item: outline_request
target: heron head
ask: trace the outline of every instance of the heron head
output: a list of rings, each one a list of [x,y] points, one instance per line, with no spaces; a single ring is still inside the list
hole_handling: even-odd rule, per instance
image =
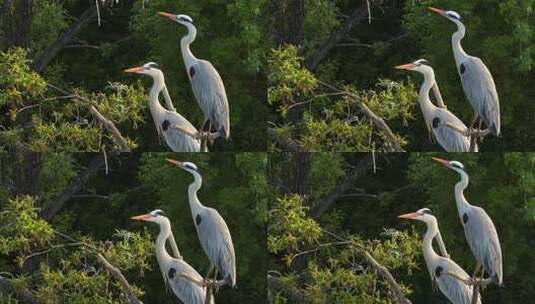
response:
[[[190,16],[182,14],[174,14],[163,12],[158,12],[158,16],[159,15],[163,17],[166,17],[175,22],[182,24],[182,25],[193,24],[193,20]]]
[[[132,217],[129,219],[141,221],[146,221],[158,223],[162,223],[168,221],[167,217],[165,215],[164,211],[160,209],[155,209],[157,210],[154,210],[149,213]]]
[[[434,157],[432,159],[442,165],[453,170],[457,171],[462,170],[460,171],[464,171],[464,166],[461,162],[457,161],[450,161]]]
[[[176,166],[191,173],[196,172],[194,173],[200,174],[198,167],[193,163],[191,162],[181,162],[176,160],[170,159],[166,159],[167,162]]]
[[[125,73],[132,73],[145,74],[153,77],[162,75],[163,74],[161,70],[160,71],[159,66],[156,62],[150,62],[143,65],[144,66],[135,67],[124,70]]]
[[[435,218],[432,212],[429,208],[423,208],[415,212],[399,215],[398,218],[406,219],[424,221],[422,222],[427,222],[435,220]]]
[[[461,21],[461,17],[460,14],[454,11],[448,11],[432,7],[428,7],[429,10],[451,21]]]
[[[395,69],[407,70],[412,71],[416,71],[421,73],[425,73],[432,72],[433,70],[429,62],[425,59],[418,59],[412,63],[400,65],[395,67]]]

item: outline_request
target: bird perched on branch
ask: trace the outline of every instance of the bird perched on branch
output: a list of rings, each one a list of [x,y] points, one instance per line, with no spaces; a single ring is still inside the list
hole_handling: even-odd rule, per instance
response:
[[[194,177],[194,181],[188,186],[188,196],[191,212],[200,242],[205,252],[211,263],[211,268],[215,267],[214,276],[214,282],[210,285],[217,289],[225,284],[235,288],[236,282],[236,274],[235,255],[234,248],[230,232],[226,223],[222,217],[216,209],[204,206],[197,197],[197,193],[202,184],[202,177],[199,170],[196,165],[190,162],[182,162],[170,159],[167,159],[168,162],[189,173]],[[222,275],[222,279],[217,281],[217,275],[218,271]]]
[[[228,139],[230,135],[230,129],[229,106],[225,89],[221,76],[209,61],[196,58],[191,51],[190,44],[196,39],[197,30],[191,17],[186,15],[177,15],[164,12],[159,12],[158,14],[186,27],[189,33],[180,40],[181,51],[193,92],[198,103],[204,114],[205,119],[199,130],[203,131],[206,124],[208,122],[208,132],[209,134],[213,123],[217,131],[210,138],[222,137]]]
[[[170,287],[173,292],[183,303],[192,304],[206,304],[207,288],[203,286],[204,280],[198,272],[186,262],[180,254],[172,236],[170,220],[164,214],[162,210],[158,209],[146,214],[130,217],[133,220],[153,222],[159,225],[160,231],[156,240],[155,251],[156,249],[156,256],[165,284]],[[174,253],[177,257],[173,257],[168,254],[165,246],[167,240],[170,240]],[[213,298],[210,294],[210,303],[215,303]]]
[[[465,35],[466,29],[461,20],[461,16],[456,11],[447,11],[429,6],[429,10],[456,24],[457,30],[452,36],[451,41],[455,62],[461,81],[464,92],[474,110],[474,117],[470,126],[471,129],[478,118],[481,118],[479,129],[481,129],[481,120],[483,120],[488,130],[494,135],[499,136],[501,127],[500,118],[500,105],[495,83],[490,71],[480,58],[468,55],[463,49],[461,45],[461,41]]]
[[[444,150],[448,152],[468,152],[472,151],[477,152],[478,149],[475,141],[471,147],[470,137],[468,135],[468,130],[464,123],[452,113],[444,107],[438,107],[433,104],[430,99],[430,91],[433,86],[437,86],[434,71],[429,62],[424,59],[420,59],[411,63],[397,66],[394,68],[399,69],[420,72],[424,77],[424,81],[420,89],[418,99],[428,130],[432,132],[437,141]]]
[[[468,187],[469,177],[464,168],[463,164],[457,161],[450,161],[438,158],[432,158],[438,163],[458,173],[461,179],[455,186],[455,198],[460,220],[463,226],[467,242],[478,263],[476,267],[475,276],[480,270],[482,279],[485,271],[489,275],[490,279],[500,286],[503,284],[503,267],[501,246],[495,226],[492,220],[483,208],[469,204],[464,195],[464,190]]]
[[[149,93],[149,108],[159,137],[164,139],[167,146],[174,152],[197,152],[201,151],[201,144],[199,138],[192,136],[199,133],[195,127],[185,118],[177,112],[175,110],[165,84],[164,75],[157,64],[152,61],[142,66],[127,69],[123,72],[130,73],[135,73],[148,75],[152,77],[153,83]],[[168,109],[165,109],[160,103],[158,97],[162,90]]]
[[[436,282],[441,292],[454,304],[472,304],[473,290],[474,287],[467,283],[471,281],[470,276],[456,263],[450,259],[447,253],[443,242],[441,236],[437,221],[429,208],[423,208],[416,212],[400,215],[399,218],[422,221],[426,224],[427,228],[423,241],[423,254],[426,265],[432,281]],[[438,255],[434,250],[432,243],[435,238],[437,239],[443,256]],[[482,304],[478,296],[476,304]]]

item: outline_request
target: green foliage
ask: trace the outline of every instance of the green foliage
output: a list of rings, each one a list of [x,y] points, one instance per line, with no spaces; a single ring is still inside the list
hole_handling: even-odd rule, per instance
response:
[[[23,100],[34,99],[41,97],[44,93],[45,89],[45,81],[36,73],[32,71],[29,66],[29,61],[26,57],[26,53],[22,48],[17,48],[11,51],[0,52],[0,107],[4,107],[8,105],[13,109],[23,104]],[[4,122],[9,118],[14,121],[16,115],[16,111],[12,109],[10,117],[3,117],[0,121]]]
[[[158,10],[178,14],[187,14],[193,18],[197,31],[197,38],[191,45],[191,50],[196,57],[210,61],[221,75],[224,83],[229,103],[232,138],[230,142],[216,141],[214,148],[218,150],[264,151],[266,146],[265,135],[265,123],[270,114],[265,99],[266,84],[262,72],[265,68],[266,53],[269,48],[269,41],[266,37],[265,27],[268,0],[247,1],[243,0],[222,1],[218,0],[199,1],[193,0],[178,1],[150,0],[142,10],[140,2],[136,2],[132,11],[132,21],[130,31],[136,42],[149,50],[135,59],[129,58],[129,65],[151,61],[157,62],[162,68],[170,94],[179,112],[197,126],[201,124],[204,118],[190,87],[180,49],[180,40],[187,32],[184,26],[157,15]]]
[[[483,146],[485,150],[512,151],[527,149],[532,138],[533,120],[526,114],[532,111],[532,103],[529,97],[533,89],[532,79],[525,76],[531,73],[535,67],[535,44],[534,25],[529,21],[533,19],[533,1],[500,1],[496,0],[486,1],[478,0],[472,1],[449,0],[438,3],[431,1],[407,1],[405,5],[404,25],[411,39],[419,49],[412,58],[427,58],[434,67],[438,82],[445,100],[451,110],[467,123],[471,117],[472,110],[465,97],[454,64],[450,38],[456,27],[453,23],[433,13],[426,12],[428,6],[437,6],[444,9],[458,11],[466,28],[466,35],[461,44],[467,53],[481,58],[489,68],[495,81],[501,102],[501,115],[502,127],[508,134],[498,140],[491,139],[486,141]]]
[[[535,268],[531,259],[527,258],[532,249],[526,240],[532,237],[530,231],[533,225],[532,209],[533,205],[533,190],[535,186],[533,175],[535,165],[532,153],[480,154],[459,154],[440,155],[441,158],[462,161],[470,178],[469,186],[465,191],[465,198],[472,204],[484,208],[495,224],[501,243],[504,261],[504,276],[508,281],[513,282],[507,290],[487,289],[483,295],[484,299],[493,299],[491,303],[508,302],[519,302],[530,297],[530,293],[522,288],[531,283],[531,277],[523,270]],[[416,184],[421,185],[421,189],[425,194],[421,203],[412,209],[417,209],[425,206],[431,208],[436,216],[447,248],[453,259],[469,272],[475,267],[475,260],[466,243],[458,215],[454,197],[454,184],[460,180],[457,173],[433,162],[430,154],[416,154],[410,156],[409,179]]]
[[[316,245],[319,238],[321,230],[319,226],[314,220],[307,218],[302,199],[297,195],[278,198],[275,203],[271,206],[270,211],[268,235],[268,250],[272,253],[296,252],[298,248],[305,246]],[[287,255],[285,259],[287,263],[291,263],[293,256]]]
[[[296,142],[306,151],[352,151],[383,150],[385,145],[389,143],[389,139],[384,135],[382,130],[375,126],[371,118],[363,115],[356,103],[363,103],[385,121],[406,126],[411,119],[416,99],[414,87],[411,83],[398,82],[384,79],[379,80],[375,90],[358,90],[352,85],[343,86],[340,90],[333,92],[332,87],[318,79],[315,75],[303,67],[296,46],[289,45],[273,50],[268,60],[269,71],[268,78],[269,85],[268,92],[268,102],[276,108],[280,115],[279,125],[275,124],[272,130],[277,141],[282,143],[290,141]],[[397,134],[397,141],[402,145],[406,144],[406,140]]]
[[[28,196],[16,197],[9,200],[0,214],[0,222],[4,223],[0,228],[0,253],[7,255],[14,252],[19,252],[18,259],[26,253],[30,252],[33,248],[43,246],[49,243],[53,237],[53,231],[49,225],[43,220],[39,218],[36,209],[34,199]]]
[[[411,274],[418,266],[418,258],[420,254],[420,240],[415,232],[403,232],[393,229],[384,229],[377,235],[367,239],[353,229],[364,221],[366,215],[355,214],[360,218],[358,222],[352,223],[353,212],[336,208],[322,215],[320,220],[310,218],[308,210],[317,206],[339,183],[347,165],[348,158],[340,154],[317,153],[310,155],[309,169],[293,167],[298,164],[292,163],[294,159],[291,155],[274,155],[272,161],[276,169],[272,170],[271,177],[273,183],[278,184],[281,192],[296,181],[288,177],[287,167],[307,171],[305,197],[294,194],[282,194],[270,204],[268,232],[268,249],[271,254],[270,273],[281,284],[277,290],[270,289],[275,303],[295,303],[304,301],[308,303],[392,303],[393,299],[388,284],[373,267],[367,258],[365,252],[391,272]],[[408,285],[400,284],[405,295],[413,292]]]
[[[29,40],[30,43],[29,48],[33,54],[38,54],[55,41],[68,26],[66,13],[59,1],[36,0],[34,5],[32,21]]]

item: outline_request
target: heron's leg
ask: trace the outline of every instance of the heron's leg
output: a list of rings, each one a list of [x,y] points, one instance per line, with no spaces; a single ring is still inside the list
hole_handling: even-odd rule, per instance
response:
[[[470,124],[470,128],[472,128],[476,122],[479,116],[478,116],[477,112],[474,112],[474,114],[472,120]]]
[[[203,131],[205,127],[207,122],[208,122],[208,118],[205,118],[199,129],[199,132],[202,132]]]
[[[211,263],[208,271],[205,277],[205,278],[209,278],[209,277],[215,268],[216,267],[212,264]]]
[[[476,278],[479,271],[482,266],[481,263],[477,262],[477,264],[472,276],[472,278]]]

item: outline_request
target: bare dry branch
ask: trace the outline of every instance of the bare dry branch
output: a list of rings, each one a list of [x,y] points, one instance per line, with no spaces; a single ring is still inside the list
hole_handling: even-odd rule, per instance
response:
[[[105,259],[103,255],[97,252],[96,256],[100,264],[119,282],[127,296],[131,304],[144,304],[137,297],[133,288],[126,279],[120,270],[120,269],[112,265],[109,261]]]
[[[65,95],[69,95],[89,105],[89,111],[110,134],[111,134],[114,141],[119,147],[119,152],[131,152],[127,142],[113,122],[109,120],[100,113],[97,109],[92,101],[85,98],[77,94],[72,93],[65,90],[56,86],[51,84],[47,84],[47,86]]]

